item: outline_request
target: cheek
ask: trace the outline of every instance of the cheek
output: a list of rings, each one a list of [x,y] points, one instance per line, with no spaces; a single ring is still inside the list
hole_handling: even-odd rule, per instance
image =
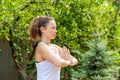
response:
[[[48,32],[49,36],[52,32],[52,30],[51,30]]]
[[[54,31],[53,30],[49,30],[48,34],[49,33],[54,33]]]
[[[52,33],[52,30],[50,30],[45,33],[49,36],[52,35],[53,31]]]

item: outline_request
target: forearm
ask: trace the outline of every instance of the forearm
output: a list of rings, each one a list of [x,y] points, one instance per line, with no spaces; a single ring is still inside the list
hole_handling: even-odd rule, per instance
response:
[[[70,58],[72,59],[66,60],[63,59],[60,63],[59,67],[65,67],[70,65],[71,66],[77,65],[78,63],[77,59],[74,57]]]
[[[70,65],[71,63],[71,61],[69,60],[64,60],[64,61],[61,65],[61,67],[65,67]]]
[[[71,63],[71,61],[70,60],[66,60],[62,59],[56,62],[58,63],[54,64],[58,67],[65,67],[70,65]]]
[[[70,65],[71,66],[77,65],[78,63],[77,59],[73,57],[69,60],[63,60],[59,66],[60,67],[65,67]]]

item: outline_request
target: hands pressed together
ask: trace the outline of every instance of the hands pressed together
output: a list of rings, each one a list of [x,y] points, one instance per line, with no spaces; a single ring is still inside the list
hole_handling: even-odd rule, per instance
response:
[[[71,66],[73,66],[77,64],[78,63],[77,59],[70,54],[70,51],[67,47],[63,46],[62,51],[63,53],[61,55],[62,58],[71,62],[70,65]]]

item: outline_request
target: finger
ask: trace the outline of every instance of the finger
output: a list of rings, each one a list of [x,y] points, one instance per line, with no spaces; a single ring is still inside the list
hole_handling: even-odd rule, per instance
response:
[[[65,47],[65,52],[67,55],[68,52],[67,47]]]
[[[67,54],[68,50],[66,46],[64,47]]]
[[[68,54],[70,54],[70,50],[68,48],[67,50]]]
[[[65,54],[65,47],[63,45],[62,49],[64,54]]]
[[[63,48],[64,53],[67,53],[67,49],[64,45]]]

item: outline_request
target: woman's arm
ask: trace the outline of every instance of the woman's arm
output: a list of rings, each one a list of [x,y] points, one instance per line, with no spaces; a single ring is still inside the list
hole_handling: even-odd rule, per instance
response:
[[[39,55],[44,58],[44,59],[49,61],[55,65],[55,66],[60,67],[64,67],[70,65],[71,61],[69,60],[65,60],[58,56],[56,56],[50,51],[49,47],[48,47],[44,45],[39,45],[38,47],[37,45],[36,52],[37,54],[41,54]]]
[[[74,57],[71,55],[70,54],[69,48],[68,50],[67,47],[64,46],[63,48],[59,47],[60,46],[55,45],[59,50],[59,51],[61,58],[65,59],[66,60],[70,60],[71,61],[70,66],[74,66],[74,65],[78,64],[78,60]]]

